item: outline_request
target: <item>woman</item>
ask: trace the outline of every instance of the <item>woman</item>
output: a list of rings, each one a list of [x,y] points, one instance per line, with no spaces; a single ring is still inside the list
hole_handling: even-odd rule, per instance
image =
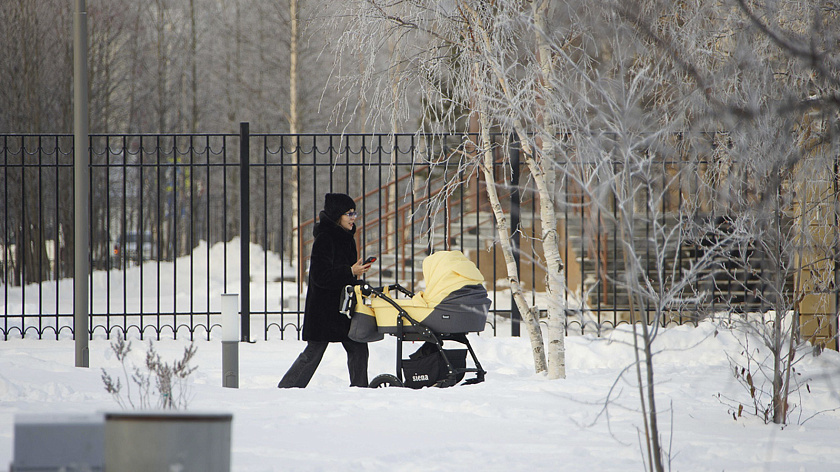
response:
[[[308,288],[305,305],[303,329],[303,340],[307,341],[307,346],[290,368],[278,385],[279,388],[306,387],[316,370],[330,342],[341,342],[347,354],[350,386],[368,387],[367,363],[369,354],[367,344],[349,340],[350,319],[339,311],[340,299],[343,287],[357,283],[359,277],[369,270],[372,263],[365,264],[358,256],[354,234],[356,230],[355,221],[357,216],[355,202],[347,194],[329,193],[325,195],[324,209],[319,213],[319,221],[314,228],[314,240],[311,253]]]

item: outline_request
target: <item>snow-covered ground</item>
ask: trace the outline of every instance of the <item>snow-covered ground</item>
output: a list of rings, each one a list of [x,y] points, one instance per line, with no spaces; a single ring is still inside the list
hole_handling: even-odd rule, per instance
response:
[[[189,380],[189,409],[233,414],[232,471],[505,471],[518,470],[611,471],[644,470],[639,439],[643,429],[634,371],[623,372],[634,360],[627,326],[601,337],[571,336],[566,339],[567,379],[555,381],[534,373],[528,338],[469,335],[487,375],[485,383],[441,389],[360,389],[348,387],[345,353],[338,344],[331,346],[308,389],[278,390],[276,384],[305,344],[299,341],[273,339],[240,345],[240,389],[222,388],[220,331],[214,330],[212,341],[197,341],[196,370]],[[706,321],[698,327],[684,326],[663,330],[655,344],[655,375],[662,441],[668,451],[670,471],[830,471],[840,456],[840,356],[834,351],[805,355],[796,370],[801,388],[793,398],[795,408],[790,426],[767,425],[751,415],[733,419],[733,405],[742,404],[748,412],[753,406],[748,393],[737,383],[726,355],[738,357],[743,349],[734,335]],[[59,341],[15,338],[0,342],[0,471],[13,462],[13,428],[16,415],[86,413],[120,410],[102,385],[101,368],[118,377],[120,365],[101,332],[90,343],[90,368],[75,368],[74,341],[64,334]],[[396,339],[389,337],[371,345],[370,374],[394,373]],[[165,361],[178,360],[189,342],[180,338],[155,341],[154,347]],[[131,362],[142,366],[147,343],[133,339]],[[406,354],[418,347],[406,343]]]
[[[527,339],[472,336],[474,347],[488,375],[485,383],[444,389],[349,389],[343,349],[332,345],[308,389],[278,390],[275,385],[304,345],[298,341],[264,341],[240,346],[240,389],[221,388],[221,342],[200,340],[190,390],[189,410],[233,413],[232,462],[233,471],[303,470],[308,471],[592,470],[603,471],[643,470],[638,437],[643,428],[633,374],[619,380],[620,373],[633,359],[626,332],[619,330],[611,338],[567,337],[568,378],[553,381],[534,373]],[[707,323],[698,328],[682,327],[665,330],[657,342],[656,372],[658,401],[664,442],[670,451],[672,471],[829,471],[840,453],[840,410],[826,411],[840,407],[840,354],[829,350],[818,357],[807,356],[797,369],[807,386],[796,399],[795,423],[783,428],[747,416],[734,421],[730,408],[718,400],[718,394],[749,404],[748,394],[736,383],[724,353],[738,353],[739,345],[729,332],[713,336],[714,327]],[[0,464],[4,467],[13,460],[13,426],[16,415],[34,413],[60,414],[120,410],[102,385],[100,367],[117,376],[120,372],[107,340],[96,339],[90,343],[90,368],[74,368],[74,341],[14,339],[0,343]],[[370,375],[394,371],[395,338],[390,337],[371,345]],[[161,340],[154,347],[168,362],[180,358],[187,341]],[[135,339],[133,361],[141,366],[147,345]]]

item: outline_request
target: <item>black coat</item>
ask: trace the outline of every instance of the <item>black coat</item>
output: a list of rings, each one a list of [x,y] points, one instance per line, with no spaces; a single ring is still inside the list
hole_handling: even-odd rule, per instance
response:
[[[358,259],[356,244],[354,237],[355,225],[352,231],[345,230],[329,219],[321,212],[319,223],[315,225],[314,231],[315,239],[313,243],[310,261],[308,289],[306,298],[303,328],[303,339],[307,341],[316,341],[337,342],[349,340],[348,336],[350,321],[347,316],[339,312],[341,293],[345,286],[354,284],[358,281],[353,274],[351,267]]]

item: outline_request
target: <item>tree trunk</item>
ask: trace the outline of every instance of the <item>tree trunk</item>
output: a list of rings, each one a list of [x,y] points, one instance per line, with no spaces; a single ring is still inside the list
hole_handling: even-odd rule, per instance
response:
[[[652,341],[649,330],[648,323],[649,321],[646,310],[641,310],[643,322],[641,324],[643,335],[646,377],[646,389],[645,393],[647,397],[649,418],[648,422],[650,426],[649,440],[651,451],[651,458],[655,472],[664,472],[664,467],[662,461],[662,451],[660,441],[658,428],[657,411],[655,401],[655,392],[653,362],[653,356],[651,347]]]
[[[195,0],[190,0],[190,48],[191,52],[190,56],[191,68],[191,112],[190,129],[191,133],[196,133],[198,128],[199,119],[198,96],[198,79],[197,64],[198,60],[197,41],[196,11],[195,4]]]
[[[536,311],[529,306],[522,290],[510,240],[510,230],[496,190],[493,172],[493,156],[490,138],[490,126],[482,105],[479,113],[480,128],[480,138],[482,142],[480,165],[485,178],[487,195],[496,220],[499,239],[504,257],[513,298],[525,322],[533,352],[535,368],[535,372],[539,373],[547,371],[547,364],[544,350],[543,339]]]
[[[772,421],[777,424],[783,424],[785,419],[783,412],[784,408],[782,396],[783,385],[782,378],[783,360],[782,360],[784,345],[783,339],[784,333],[783,329],[784,319],[784,315],[777,311],[773,328],[773,345],[772,349],[773,355],[773,377],[772,384],[773,388],[772,399]],[[777,304],[777,307],[782,304]]]
[[[290,134],[296,134],[300,132],[300,120],[298,114],[298,41],[299,32],[298,27],[298,0],[289,0],[291,29],[290,36],[290,49],[289,118]],[[297,178],[288,179],[291,207],[291,224],[292,230],[289,236],[289,262],[297,261],[301,246],[299,242],[300,236],[299,191]],[[292,169],[297,168],[298,160],[298,151],[291,153]],[[299,277],[303,277],[299,269]],[[293,148],[297,149],[297,142]]]
[[[548,358],[549,378],[556,379],[565,377],[565,348],[564,344],[565,314],[564,297],[566,293],[564,267],[559,251],[559,240],[556,229],[557,225],[553,195],[553,171],[548,179],[541,162],[535,159],[535,153],[528,140],[528,135],[520,119],[515,119],[514,129],[518,136],[540,196],[540,213],[542,229],[543,255],[547,265],[547,284],[549,292],[549,314],[548,325],[549,333]],[[474,26],[481,34],[474,46],[485,54],[492,56],[494,49],[488,33],[477,12],[465,3],[464,8],[473,16]],[[490,69],[498,82],[503,95],[510,105],[515,108],[516,101],[513,97],[504,72],[495,61],[486,61],[491,65]],[[544,80],[551,74],[550,55],[541,31],[537,31],[537,40],[546,59],[541,65]],[[553,131],[549,131],[551,135],[543,135],[541,151],[552,153]],[[535,7],[535,17],[540,17],[544,29],[544,15],[549,3],[543,2],[539,8]],[[536,319],[536,329],[540,330],[538,318],[532,314],[532,318]],[[482,124],[482,134],[490,126]],[[539,341],[542,346],[542,336],[539,332]],[[487,113],[481,113],[480,117],[484,118]],[[513,269],[516,274],[515,263]]]
[[[629,289],[629,296],[636,371],[645,432],[645,445],[649,460],[649,469],[658,472],[663,472],[662,455],[659,439],[657,415],[655,404],[655,391],[652,352],[651,347],[652,339],[648,328],[649,318],[647,310],[643,308],[642,299],[639,300],[640,309],[636,310],[635,303],[637,297],[641,298],[639,281],[640,269],[635,261],[636,252],[634,242],[635,207],[632,177],[627,170],[623,176],[616,175],[616,189],[619,206],[619,221],[621,244],[625,268],[626,283]],[[645,370],[644,379],[642,373],[643,365]],[[640,336],[642,345],[638,345]],[[623,167],[629,169],[629,164]],[[638,329],[642,331],[639,336]]]
[[[158,115],[158,132],[163,133],[167,131],[166,127],[167,123],[166,117],[168,98],[167,82],[168,78],[166,39],[165,31],[166,27],[166,18],[165,11],[166,7],[161,0],[158,0],[157,4],[158,14],[156,29],[157,67],[157,95],[158,107],[157,111]]]
[[[549,164],[550,172],[546,172],[545,162],[552,163],[553,146],[555,135],[554,125],[543,112],[545,105],[544,99],[538,103],[539,114],[538,119],[544,131],[540,137],[541,147],[539,157],[526,153],[526,159],[540,195],[540,214],[542,230],[543,254],[548,269],[546,274],[549,304],[548,309],[548,374],[550,379],[565,378],[565,327],[566,323],[565,300],[566,293],[564,265],[560,255],[556,216],[554,204],[555,174]],[[551,94],[553,72],[550,49],[545,37],[546,27],[545,17],[549,6],[548,0],[533,3],[534,16],[543,90],[545,94]]]

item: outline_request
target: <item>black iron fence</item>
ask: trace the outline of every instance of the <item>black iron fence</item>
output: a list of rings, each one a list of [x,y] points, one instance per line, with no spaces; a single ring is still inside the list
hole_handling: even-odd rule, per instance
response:
[[[506,274],[482,173],[464,157],[464,136],[276,134],[251,133],[245,123],[237,134],[91,135],[90,140],[90,318],[90,336],[137,332],[141,336],[183,335],[210,338],[212,332],[219,332],[221,293],[239,293],[245,338],[300,338],[307,260],[313,227],[327,191],[354,195],[359,213],[357,238],[361,254],[379,257],[367,279],[379,286],[397,281],[410,288],[422,288],[422,259],[438,249],[460,249],[475,261],[486,277],[493,302],[488,332],[518,334],[517,314],[505,282]],[[73,137],[69,135],[18,135],[0,135],[3,207],[0,216],[0,275],[3,336],[73,337]],[[574,181],[562,176],[558,182],[558,212],[567,287],[568,332],[600,331],[630,321],[626,292],[621,285],[614,217],[581,203],[589,197]],[[531,303],[545,310],[543,273],[537,243],[541,230],[533,184],[508,136],[494,136],[498,161],[494,166],[494,182],[516,233],[517,264]],[[709,303],[732,309],[733,287],[747,303],[748,282],[735,279],[724,286],[716,282]],[[662,161],[662,194],[673,184],[679,192],[692,186],[673,177],[686,156],[677,155]],[[677,196],[661,199],[663,221],[680,211],[683,201]],[[695,322],[702,308],[674,312],[663,323]],[[697,254],[677,248],[671,263],[688,265]],[[638,238],[649,238],[652,221],[645,218]],[[727,304],[718,295],[728,292]]]

